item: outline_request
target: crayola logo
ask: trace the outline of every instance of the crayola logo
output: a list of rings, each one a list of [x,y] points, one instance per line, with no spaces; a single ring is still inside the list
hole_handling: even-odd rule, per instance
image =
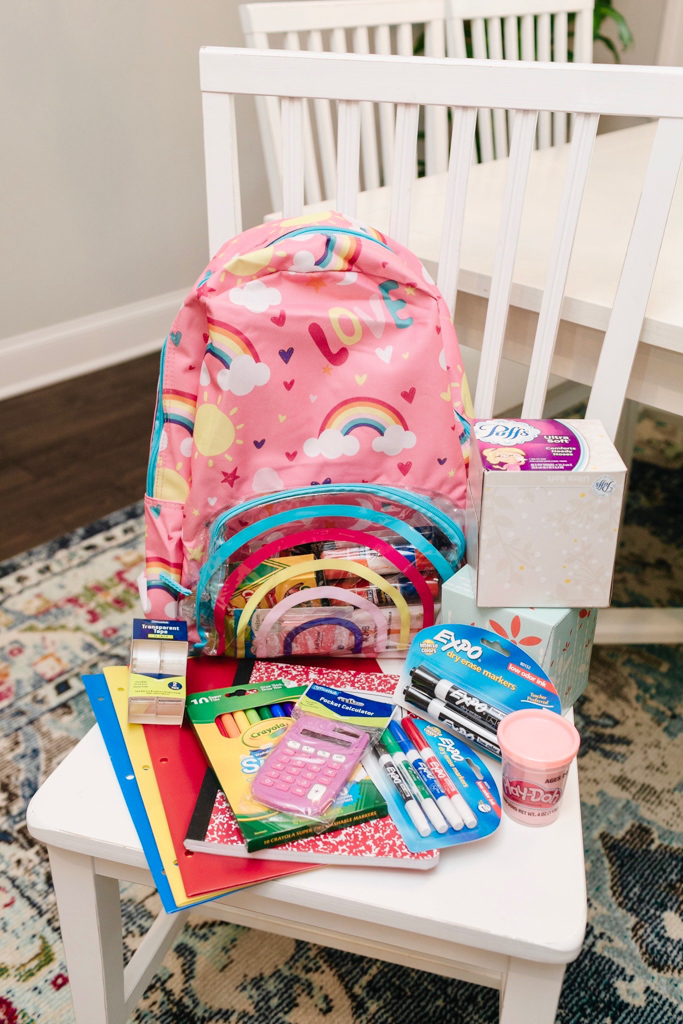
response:
[[[560,801],[562,794],[562,789],[554,789],[548,790],[541,786],[527,783],[522,780],[503,778],[503,790],[506,797],[510,802],[521,806],[536,807],[553,807]]]
[[[286,731],[291,726],[291,719],[278,718],[263,721],[252,726],[242,734],[240,738],[243,744],[251,749],[255,749],[265,745],[272,746]]]

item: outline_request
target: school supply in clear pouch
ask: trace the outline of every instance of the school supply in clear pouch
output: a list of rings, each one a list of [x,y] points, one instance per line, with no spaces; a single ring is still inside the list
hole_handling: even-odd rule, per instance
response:
[[[500,824],[501,804],[499,791],[488,767],[468,745],[459,741],[439,727],[421,719],[406,716],[392,721],[373,751],[363,761],[369,775],[386,801],[390,815],[409,850],[415,853],[461,845],[482,839],[494,833]]]
[[[404,656],[416,631],[437,621],[441,584],[458,570],[464,556],[463,513],[440,495],[411,493],[394,487],[364,484],[338,485],[326,482],[309,487],[267,495],[221,511],[208,523],[198,537],[198,559],[184,567],[185,593],[181,606],[190,623],[195,653],[268,658],[301,654],[368,656]]]
[[[293,725],[266,758],[252,782],[251,797],[268,807],[318,822],[326,828],[331,826],[342,803],[340,799],[366,751],[375,743],[390,720],[394,709],[393,703],[385,699],[312,683],[292,711]]]

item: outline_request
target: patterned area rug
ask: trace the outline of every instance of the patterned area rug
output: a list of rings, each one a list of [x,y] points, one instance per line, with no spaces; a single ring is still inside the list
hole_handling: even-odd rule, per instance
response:
[[[130,619],[138,600],[134,580],[140,570],[143,531],[139,504],[0,566],[0,1024],[73,1024],[73,1013],[45,851],[27,835],[24,818],[29,797],[90,726],[94,720],[80,678],[83,672],[126,660]],[[582,740],[580,763],[590,920],[583,952],[567,971],[557,1024],[672,1024],[683,1021],[683,853],[681,849],[683,738],[680,713],[683,651],[680,647],[597,647],[593,657],[590,686],[576,709]],[[180,936],[132,1019],[139,1024],[323,1024],[448,1024],[492,1024],[497,1021],[498,997],[493,991],[234,926],[204,922],[198,915]],[[645,606],[683,603],[683,556],[680,544],[680,495],[683,491],[683,433],[680,422],[643,415],[615,587],[615,602]],[[160,904],[155,893],[138,886],[125,886],[122,895],[128,956],[136,949]]]

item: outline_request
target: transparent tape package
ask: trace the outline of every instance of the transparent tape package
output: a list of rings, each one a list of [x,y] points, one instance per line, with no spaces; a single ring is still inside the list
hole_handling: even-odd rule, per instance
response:
[[[266,496],[221,512],[204,528],[197,545],[202,559],[188,563],[182,571],[186,594],[181,607],[190,624],[195,652],[266,658],[299,655],[374,657],[404,655],[415,632],[438,621],[441,584],[458,570],[464,556],[463,513],[437,494],[422,495],[384,486],[322,484],[310,488]]]
[[[363,757],[377,742],[389,723],[394,709],[393,703],[386,699],[312,683],[292,710],[293,724],[274,749],[269,753],[252,782],[251,798],[273,809],[316,822],[327,830],[335,823],[344,806],[346,790]]]

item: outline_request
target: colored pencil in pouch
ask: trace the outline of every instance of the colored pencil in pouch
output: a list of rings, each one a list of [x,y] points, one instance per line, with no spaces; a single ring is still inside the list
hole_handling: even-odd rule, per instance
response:
[[[467,828],[471,829],[477,827],[477,818],[435,754],[425,741],[422,735],[412,719],[404,718],[401,723],[403,729],[428,767],[443,789],[445,794],[452,802]],[[482,774],[471,759],[467,759],[472,767]]]
[[[414,798],[417,802],[435,830],[443,835],[448,829],[448,824],[425,785],[408,759],[401,749],[389,728],[382,733],[381,742],[391,755],[393,760],[403,777]]]
[[[382,744],[378,743],[376,748],[379,764],[388,778],[392,786],[397,792],[403,802],[406,812],[419,835],[425,839],[432,831],[431,826],[411,792],[394,762],[392,756]]]
[[[437,779],[428,767],[408,736],[398,722],[392,721],[388,726],[403,753],[408,759],[438,807],[448,824],[456,831],[462,830],[464,822],[462,817],[448,797]]]

